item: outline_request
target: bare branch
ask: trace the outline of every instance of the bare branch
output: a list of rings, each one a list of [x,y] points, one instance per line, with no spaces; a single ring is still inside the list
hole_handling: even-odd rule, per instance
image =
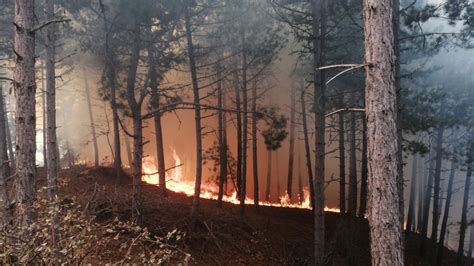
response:
[[[54,19],[49,21],[48,21],[41,24],[30,30],[31,33],[33,33],[42,29],[44,29],[43,28],[55,23],[69,22],[72,20],[70,19]]]

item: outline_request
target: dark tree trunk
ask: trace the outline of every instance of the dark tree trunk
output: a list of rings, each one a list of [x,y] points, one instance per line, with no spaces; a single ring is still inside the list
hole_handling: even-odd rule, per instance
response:
[[[436,243],[438,235],[438,228],[440,215],[439,211],[440,201],[440,193],[441,171],[442,164],[443,148],[443,136],[444,130],[442,127],[437,129],[437,135],[436,158],[436,163],[434,175],[434,182],[433,205],[433,212],[432,223],[431,240]]]
[[[323,37],[326,33],[326,12],[327,0],[312,0],[312,12],[313,20],[312,24],[313,42],[313,61],[314,97],[315,127],[315,142],[316,158],[315,167],[314,190],[315,197],[314,204],[314,251],[315,265],[325,265],[325,217],[324,213],[325,201],[324,191],[325,185],[325,123],[326,101],[325,93],[326,85],[325,71],[320,71],[319,76],[317,68],[325,65],[325,38]]]
[[[35,72],[35,33],[33,29],[35,25],[35,0],[14,0],[15,6],[14,19],[15,25],[14,50],[15,50],[14,89],[16,100],[16,116],[15,120],[16,128],[16,186],[15,199],[16,207],[15,212],[16,226],[22,226],[27,227],[36,221],[36,212],[34,208],[34,204],[36,200],[36,120],[35,95],[36,91]]]
[[[100,163],[99,158],[99,151],[98,147],[96,130],[95,125],[93,111],[92,103],[88,81],[86,69],[83,70],[84,76],[85,88],[87,105],[89,114],[90,125],[91,129],[91,139],[93,144],[94,156],[94,163],[95,167],[98,167]]]
[[[448,222],[450,207],[452,195],[453,184],[457,166],[456,158],[453,158],[452,160],[450,173],[448,183],[445,206],[443,217],[438,245],[437,246],[437,251],[436,256],[432,256],[433,259],[435,259],[435,265],[442,265],[444,246],[444,242],[446,234]],[[456,154],[455,150],[452,154]]]
[[[219,155],[219,162],[220,166],[219,177],[219,183],[218,206],[222,208],[222,201],[224,194],[224,185],[227,178],[227,165],[228,161],[227,154],[227,144],[225,130],[226,125],[225,114],[222,110],[224,107],[224,103],[225,94],[222,87],[222,68],[219,64],[216,70],[218,83],[217,82],[218,104],[218,121]],[[254,158],[254,167],[255,165],[256,158]]]
[[[192,219],[192,227],[194,227],[198,212],[200,201],[201,184],[202,174],[202,138],[201,115],[199,88],[197,73],[195,54],[192,34],[191,23],[191,19],[189,11],[190,7],[186,6],[184,9],[185,11],[185,22],[187,45],[190,68],[192,81],[193,95],[195,107],[195,126],[196,148],[196,176],[195,183],[193,204],[191,213]]]
[[[313,173],[311,159],[311,153],[309,139],[308,127],[307,123],[306,104],[305,93],[304,88],[302,88],[301,93],[301,105],[302,115],[301,115],[303,127],[304,141],[305,151],[306,163],[308,175],[308,179],[310,191],[310,202],[312,207],[314,208],[314,201],[315,197],[314,192],[314,188]]]
[[[124,132],[122,132],[123,139],[125,146],[125,153],[126,153],[129,166],[131,168],[133,164],[133,157],[132,153],[133,153],[130,143],[130,137]],[[123,131],[127,130],[125,131],[131,132],[126,128],[128,128],[127,124],[126,120],[127,121],[125,117],[122,117],[122,126],[124,129]]]
[[[272,152],[271,150],[267,150],[268,154],[267,172],[266,188],[265,195],[265,201],[268,202],[270,201],[270,193],[271,183],[271,179],[272,157]]]
[[[298,160],[297,158],[298,164],[298,185],[299,203],[301,204],[304,202],[305,198],[303,186],[303,181],[301,171],[301,161],[299,149],[298,150]]]
[[[235,95],[235,103],[236,117],[237,145],[237,171],[236,175],[237,179],[237,184],[236,188],[237,196],[240,198],[241,193],[240,188],[242,181],[241,182],[242,176],[242,142],[243,138],[242,119],[242,114],[241,110],[242,106],[241,101],[241,93],[239,81],[238,68],[238,64],[237,60],[234,60],[233,80],[233,84]]]
[[[423,204],[423,216],[421,230],[421,235],[422,239],[420,247],[420,255],[424,257],[426,250],[426,245],[428,240],[427,237],[428,228],[429,214],[433,184],[433,171],[435,164],[435,154],[433,148],[430,153],[430,160],[428,172],[428,178],[424,197]]]
[[[111,33],[109,27],[108,23],[108,19],[105,14],[105,10],[104,6],[101,1],[101,10],[103,17],[104,24],[105,42],[105,63],[106,73],[108,81],[111,95],[110,96],[110,101],[111,107],[113,114],[113,129],[114,143],[113,141],[114,149],[114,167],[116,171],[116,177],[120,178],[122,171],[121,146],[120,141],[119,118],[117,102],[117,71],[115,67],[114,56],[113,51],[111,50],[109,42],[110,42],[109,37]]]
[[[464,192],[461,221],[460,228],[460,233],[458,249],[457,255],[457,259],[456,261],[457,265],[463,265],[464,251],[464,244],[466,231],[468,223],[467,220],[467,216],[469,205],[469,198],[471,181],[472,169],[473,156],[474,144],[471,144],[468,153],[466,179],[465,181]]]
[[[55,51],[56,39],[55,32],[56,28],[53,23],[46,28],[46,63],[47,107],[47,151],[55,151],[58,149],[56,129],[56,81],[55,58]],[[49,152],[47,155],[47,163],[48,167],[47,170],[48,196],[50,201],[54,201],[57,195],[57,173],[59,161],[56,152]],[[46,0],[46,14],[47,20],[54,20],[54,4],[52,0]]]
[[[472,264],[473,256],[474,240],[474,225],[472,222],[469,226],[470,235],[469,242],[468,256],[469,262],[470,263]]]
[[[398,191],[399,171],[399,139],[397,128],[398,114],[397,105],[396,62],[396,36],[393,17],[394,11],[397,7],[392,0],[364,0],[365,62],[371,64],[365,68],[366,74],[366,107],[369,179],[368,212],[368,218],[370,230],[370,237],[372,265],[404,265],[404,259],[402,237],[402,227],[400,221],[399,196]]]
[[[242,61],[242,91],[243,99],[242,106],[243,114],[242,151],[242,173],[240,189],[240,209],[241,215],[244,215],[245,209],[246,190],[247,174],[247,159],[248,137],[248,108],[247,71],[248,67],[247,62],[247,58],[245,29],[241,29]]]
[[[367,146],[367,125],[364,117],[362,120],[363,125],[362,136],[362,150],[361,173],[361,185],[360,196],[359,215],[361,218],[365,217],[367,205],[368,182],[368,169]]]
[[[254,204],[257,208],[259,204],[259,187],[258,164],[258,152],[257,154],[258,149],[257,145],[258,141],[257,136],[257,124],[258,120],[257,111],[257,83],[254,79],[252,90],[252,150],[253,166],[254,188]]]
[[[166,182],[166,171],[164,151],[164,145],[162,128],[161,117],[162,116],[161,112],[157,112],[154,117],[155,135],[156,149],[158,165],[159,183],[160,193],[163,197],[167,195]],[[151,46],[148,50],[149,56],[149,73],[151,92],[151,97],[152,105],[155,110],[159,110],[160,106],[160,95],[158,86],[157,65],[157,57],[156,52]]]
[[[357,213],[357,192],[358,188],[357,181],[357,163],[356,154],[357,150],[356,143],[356,120],[355,113],[351,111],[350,116],[350,130],[349,134],[350,146],[349,169],[349,190],[348,209],[348,213],[355,216]],[[354,97],[352,97],[352,103],[355,103]]]
[[[425,165],[424,161],[421,168],[421,172],[418,176],[417,182],[418,195],[417,216],[416,231],[421,233],[421,229],[423,217],[423,208],[424,192],[423,192],[425,188],[425,173],[427,173],[426,169],[425,171]]]
[[[128,104],[132,113],[133,125],[133,161],[132,165],[133,179],[132,206],[132,221],[137,224],[142,224],[142,207],[141,183],[142,175],[143,142],[142,126],[141,105],[142,100],[141,99],[137,101],[135,97],[135,87],[138,67],[140,54],[140,27],[136,20],[133,33],[133,49],[130,58],[130,64],[128,70],[126,93]]]
[[[294,163],[294,157],[295,135],[295,131],[296,123],[295,119],[296,103],[296,93],[294,88],[291,88],[290,96],[291,100],[290,109],[290,121],[289,144],[289,153],[288,172],[288,176],[287,191],[286,191],[290,199],[292,198],[293,171]]]
[[[417,177],[418,158],[418,154],[414,154],[413,157],[412,165],[411,184],[410,192],[409,207],[408,211],[406,227],[405,230],[408,232],[412,232],[414,229],[414,214],[415,210],[416,194],[416,187],[418,176]]]
[[[346,189],[345,191],[346,183],[346,167],[345,160],[346,162],[345,155],[345,135],[344,128],[345,130],[344,123],[345,125],[344,116],[344,112],[340,112],[338,115],[338,121],[339,125],[338,129],[339,141],[339,174],[340,178],[339,183],[339,206],[341,214],[346,212]],[[340,108],[343,108],[343,94],[341,94],[340,104]]]

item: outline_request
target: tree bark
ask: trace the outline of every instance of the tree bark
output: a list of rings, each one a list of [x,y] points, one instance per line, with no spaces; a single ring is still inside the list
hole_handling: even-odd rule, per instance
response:
[[[55,34],[56,28],[53,23],[46,28],[46,71],[47,101],[47,151],[55,151],[58,149],[56,128],[56,85],[55,52],[56,38]],[[56,201],[57,193],[57,174],[59,161],[58,160],[56,152],[49,152],[47,155],[47,164],[48,166],[47,171],[48,195],[50,202]],[[50,21],[54,19],[54,5],[53,0],[45,0],[46,8],[45,6],[47,20]]]
[[[424,257],[426,250],[426,245],[428,240],[427,237],[428,228],[429,214],[433,184],[433,170],[435,166],[434,149],[430,153],[430,160],[428,172],[428,178],[423,203],[423,216],[421,230],[421,235],[422,239],[420,247],[420,255]]]
[[[448,183],[445,206],[443,217],[440,234],[439,241],[437,248],[436,256],[431,256],[435,261],[434,265],[442,265],[444,246],[444,242],[446,234],[448,222],[450,208],[452,195],[453,184],[456,171],[457,167],[457,162],[455,157],[452,160],[450,173]],[[458,154],[455,150],[452,154]]]
[[[289,150],[288,173],[287,194],[291,200],[292,196],[293,175],[294,161],[295,131],[296,123],[295,119],[296,103],[296,93],[294,88],[290,88],[290,97],[291,101],[290,108],[290,121],[289,144]]]
[[[399,176],[398,168],[399,160],[398,154],[399,150],[399,139],[397,128],[397,85],[395,81],[396,71],[396,49],[393,14],[396,7],[392,0],[364,0],[365,63],[370,64],[366,68],[366,111],[367,127],[369,184],[368,206],[369,204],[368,217],[370,233],[372,265],[404,265],[403,245],[401,236],[402,232],[400,217],[398,186]]]
[[[164,149],[163,133],[162,130],[161,113],[157,112],[154,117],[155,135],[156,148],[158,165],[159,183],[160,194],[163,196],[167,196],[166,179],[166,171]],[[156,51],[153,50],[155,49],[151,47],[148,49],[149,59],[149,73],[151,92],[151,99],[154,110],[159,110],[160,106],[160,96],[158,84]]]
[[[237,171],[236,175],[237,179],[237,195],[240,199],[241,192],[240,190],[242,174],[242,143],[243,135],[242,137],[243,132],[242,127],[242,114],[241,96],[238,71],[238,63],[235,59],[233,63],[234,64],[233,77],[233,84],[235,95],[235,104],[236,116],[237,146]]]
[[[35,0],[15,0],[15,6],[14,19],[15,25],[14,48],[15,54],[14,85],[14,89],[16,100],[16,115],[15,119],[16,129],[16,186],[15,199],[16,207],[15,212],[16,226],[23,226],[27,227],[36,221],[36,213],[34,206],[36,199],[36,123],[35,96],[36,91],[35,72],[35,33],[33,30],[35,23]]]
[[[345,191],[346,183],[346,177],[345,150],[345,135],[344,128],[345,130],[344,123],[345,123],[344,118],[344,112],[340,112],[338,115],[338,121],[339,125],[338,129],[339,141],[339,174],[340,178],[339,183],[339,207],[342,214],[346,213],[346,189]],[[339,104],[342,109],[343,105],[343,95],[342,93],[340,99]]]
[[[8,158],[5,152],[7,149],[5,124],[4,103],[3,89],[0,84],[0,227],[2,228],[9,223],[9,219],[11,215],[9,214],[8,209],[8,203],[9,203],[7,191],[7,186],[6,182],[7,174]]]
[[[6,97],[4,97],[4,104],[3,109],[5,121],[5,129],[6,139],[8,151],[8,157],[10,161],[10,166],[9,164],[11,171],[9,172],[14,172],[15,170],[16,162],[15,158],[15,154],[13,150],[13,144],[11,136],[10,125],[8,112],[7,108]]]
[[[188,54],[189,59],[192,82],[194,102],[195,106],[195,126],[196,148],[196,176],[195,183],[193,204],[191,213],[192,219],[192,227],[194,227],[197,216],[198,211],[200,202],[201,182],[202,176],[202,141],[201,112],[199,90],[199,86],[198,81],[194,47],[192,34],[191,23],[191,19],[189,11],[190,8],[187,4],[184,9],[185,13],[185,24],[187,44]]]
[[[463,202],[461,220],[460,229],[460,233],[458,249],[457,254],[457,259],[456,261],[457,265],[463,265],[464,251],[464,244],[466,231],[468,223],[467,222],[467,214],[469,207],[469,197],[471,181],[473,156],[474,144],[473,142],[469,148],[468,154],[466,178],[465,182]]]
[[[246,190],[247,174],[247,158],[248,136],[248,95],[247,86],[248,88],[247,79],[247,74],[248,64],[247,66],[246,35],[244,27],[241,30],[242,59],[242,84],[243,108],[242,108],[244,116],[243,114],[242,150],[242,174],[240,192],[240,211],[242,216],[244,215],[245,209]]]
[[[116,171],[116,177],[120,178],[122,171],[121,146],[120,141],[119,118],[117,102],[117,74],[114,60],[114,56],[113,52],[110,47],[110,42],[109,37],[111,33],[110,32],[105,13],[104,7],[101,3],[101,10],[103,17],[104,23],[105,43],[105,60],[106,74],[108,79],[109,85],[111,91],[110,100],[111,107],[113,115],[113,124],[114,146],[114,167]]]
[[[141,107],[141,100],[137,101],[135,97],[135,86],[140,54],[140,27],[136,20],[133,33],[133,44],[132,53],[130,59],[130,64],[128,70],[126,93],[128,103],[132,114],[133,124],[133,164],[132,162],[133,180],[132,207],[132,221],[135,223],[140,225],[142,222],[141,208],[142,204],[141,185],[142,173],[143,141]]]
[[[417,190],[418,188],[418,197],[417,216],[416,231],[421,233],[421,229],[423,217],[423,210],[424,192],[423,192],[425,188],[425,173],[427,173],[428,172],[424,169],[425,165],[424,161],[421,167],[421,171],[418,177]]]
[[[433,213],[432,224],[431,239],[435,244],[437,240],[438,228],[440,215],[439,211],[440,201],[440,193],[441,171],[443,151],[443,139],[444,129],[441,127],[437,129],[437,135],[436,158],[436,163],[434,177],[434,182],[433,205]]]
[[[265,196],[265,201],[268,202],[270,201],[270,195],[271,181],[271,177],[272,159],[272,150],[269,149],[267,150],[268,154],[267,173],[266,187]]]
[[[258,149],[257,142],[258,144],[257,127],[258,118],[257,115],[257,83],[255,79],[254,80],[252,88],[252,150],[253,166],[254,188],[254,204],[257,208],[259,204],[259,185],[258,164]]]
[[[92,102],[90,92],[90,88],[88,82],[87,73],[85,69],[83,69],[85,88],[87,105],[89,114],[90,125],[91,129],[91,138],[93,146],[94,154],[94,163],[95,167],[98,167],[100,163],[99,160],[99,151],[98,147],[96,130],[95,125],[93,111]]]
[[[356,120],[355,113],[351,111],[350,116],[350,130],[349,134],[350,146],[349,171],[349,194],[348,209],[348,213],[355,216],[357,213],[357,197],[358,191],[357,178],[357,174],[356,141]],[[355,102],[354,97],[351,97],[353,103]]]
[[[125,145],[125,152],[127,156],[128,164],[129,168],[131,168],[133,163],[133,157],[132,153],[133,153],[130,143],[130,137],[123,131],[127,130],[125,131],[131,132],[129,131],[128,131],[127,120],[123,115],[121,119],[122,121],[122,126],[126,130],[122,130],[122,139]]]
[[[359,215],[361,218],[365,217],[367,206],[368,181],[368,172],[367,143],[367,125],[364,116],[362,120],[363,125],[362,136],[362,150],[361,173],[361,183],[360,196]]]
[[[325,38],[323,37],[326,33],[326,12],[327,0],[312,0],[312,12],[313,20],[312,24],[313,42],[313,63],[314,99],[315,123],[315,140],[316,158],[315,167],[314,190],[315,194],[314,209],[314,251],[315,265],[325,265],[325,217],[324,213],[325,201],[324,191],[325,185],[325,122],[326,100],[325,94],[326,84],[325,72],[323,69],[318,76],[317,68],[325,65]]]
[[[308,179],[310,191],[310,199],[311,205],[314,209],[314,201],[315,197],[314,192],[314,188],[313,173],[311,159],[311,153],[309,139],[308,126],[307,122],[306,105],[305,92],[303,87],[302,86],[301,95],[301,105],[302,115],[301,115],[303,127],[304,141],[305,151],[306,163],[308,175]]]
[[[42,112],[43,118],[42,116],[43,136],[43,154],[44,168],[46,172],[48,168],[47,163],[47,114],[46,101],[47,89],[45,84],[46,79],[45,68],[43,64],[43,62],[41,62],[41,70],[42,90]]]
[[[218,130],[219,152],[219,162],[220,166],[219,175],[219,182],[218,205],[220,207],[222,207],[222,201],[224,194],[224,185],[227,178],[227,165],[228,161],[227,154],[227,144],[225,131],[226,123],[225,118],[225,114],[222,110],[224,107],[224,99],[225,95],[222,86],[222,68],[219,63],[216,70],[217,74],[217,82],[218,110]],[[254,166],[256,160],[254,157]]]
[[[409,205],[408,213],[407,218],[406,229],[405,227],[406,232],[412,232],[414,229],[414,216],[415,208],[416,194],[417,186],[416,188],[417,183],[418,175],[417,177],[418,158],[418,154],[414,154],[413,157],[412,165],[411,184],[410,192]]]

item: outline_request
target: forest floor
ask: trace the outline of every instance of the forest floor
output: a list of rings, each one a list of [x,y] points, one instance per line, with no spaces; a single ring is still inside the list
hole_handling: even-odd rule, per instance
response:
[[[216,201],[202,199],[197,226],[193,232],[189,234],[190,214],[192,199],[186,195],[170,192],[166,198],[159,196],[158,187],[143,183],[143,223],[153,235],[164,236],[175,229],[187,233],[183,240],[175,243],[178,249],[191,255],[190,264],[195,265],[312,265],[313,223],[312,212],[308,210],[271,207],[259,207],[258,211],[252,206],[247,206],[245,216],[240,216],[239,206],[226,203],[219,209]],[[107,168],[78,168],[60,171],[60,195],[62,199],[72,200],[83,206],[89,206],[90,214],[95,216],[96,221],[103,224],[111,223],[114,219],[125,220],[130,219],[130,207],[132,186],[131,179],[126,175],[120,180],[116,180],[114,170]],[[326,249],[328,265],[370,265],[370,260],[367,221],[329,212],[326,215]],[[407,235],[406,253],[408,265],[429,265],[428,261],[417,255],[420,238],[415,235]],[[445,250],[446,265],[454,265],[455,252]]]

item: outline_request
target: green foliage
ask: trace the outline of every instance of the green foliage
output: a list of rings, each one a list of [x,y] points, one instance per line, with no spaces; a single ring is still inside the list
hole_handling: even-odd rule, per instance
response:
[[[267,127],[262,133],[267,150],[275,151],[281,147],[282,143],[286,138],[288,134],[287,129],[286,131],[288,118],[283,115],[279,114],[278,108],[274,107],[268,108],[262,108],[260,111],[261,118],[265,120]]]

